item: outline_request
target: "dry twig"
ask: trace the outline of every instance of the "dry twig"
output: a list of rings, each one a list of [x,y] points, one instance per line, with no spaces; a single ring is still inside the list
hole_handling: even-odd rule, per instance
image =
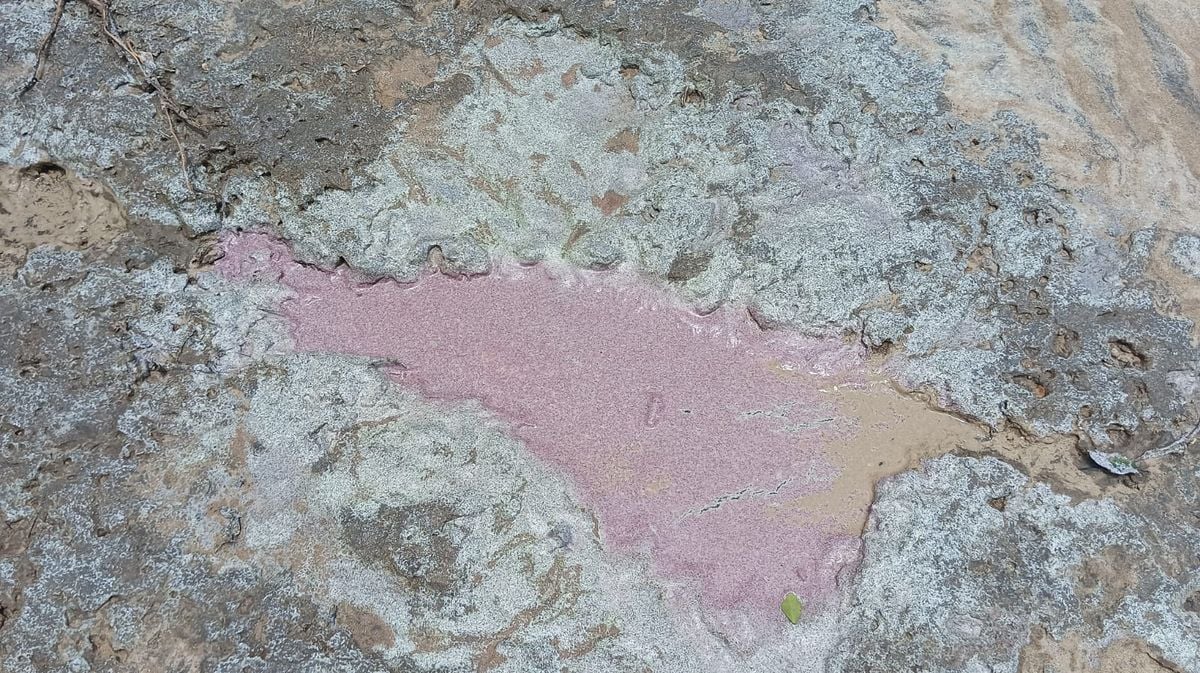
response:
[[[44,68],[50,45],[56,33],[64,11],[66,0],[57,0],[54,12],[49,30],[39,43],[36,54],[34,72],[18,94],[18,97],[29,91],[40,79]]]
[[[191,178],[188,154],[176,128],[175,119],[197,131],[204,131],[202,127],[191,119],[159,79],[152,64],[148,68],[145,58],[130,41],[122,37],[120,29],[108,5],[108,0],[80,0],[98,15],[102,34],[134,69],[136,77],[159,99],[155,109],[160,116],[176,148],[185,185],[191,194],[197,194]],[[40,77],[49,45],[57,30],[67,0],[58,0],[50,29],[39,45],[35,72],[21,93],[26,92],[36,84]]]
[[[1148,450],[1139,456],[1139,460],[1155,459],[1174,454],[1185,452],[1188,447],[1200,434],[1200,422],[1198,422],[1190,431],[1174,441],[1164,446],[1154,449]]]

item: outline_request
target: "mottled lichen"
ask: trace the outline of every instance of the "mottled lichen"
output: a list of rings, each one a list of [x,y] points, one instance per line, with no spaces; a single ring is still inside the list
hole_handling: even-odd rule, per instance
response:
[[[991,24],[984,5],[868,2],[489,2],[113,2],[114,20],[197,125],[179,127],[186,168],[148,90],[106,39],[88,3],[68,2],[39,83],[21,96],[55,3],[19,0],[7,4],[0,34],[0,161],[16,172],[47,162],[108,187],[127,219],[95,241],[24,238],[0,287],[0,663],[10,670],[640,670],[1021,670],[1053,650],[1135,653],[1139,666],[1198,671],[1197,623],[1194,414],[1196,358],[1190,337],[1196,258],[1190,144],[1195,142],[1194,22],[1185,3],[1069,2],[1062,21],[1048,4],[1018,3]],[[903,387],[1010,438],[1067,433],[1081,451],[1056,469],[1081,470],[1111,498],[1073,502],[1020,473],[1040,443],[990,459],[944,458],[881,486],[860,576],[846,587],[846,606],[767,633],[709,621],[675,588],[656,584],[639,560],[608,558],[571,490],[471,407],[445,409],[394,390],[370,361],[294,354],[273,310],[283,293],[268,276],[231,284],[208,273],[216,229],[262,229],[286,238],[306,261],[409,279],[429,260],[449,274],[483,273],[499,258],[562,261],[588,268],[628,267],[672,288],[699,310],[745,306],[760,325],[844,338],[882,356]],[[1086,449],[1139,459],[1139,475],[1112,476],[1086,462]]]

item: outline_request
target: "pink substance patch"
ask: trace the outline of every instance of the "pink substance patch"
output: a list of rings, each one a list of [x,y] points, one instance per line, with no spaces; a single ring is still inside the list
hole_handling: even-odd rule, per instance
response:
[[[860,363],[840,344],[760,331],[744,311],[726,310],[699,317],[665,294],[628,275],[574,272],[558,278],[542,267],[512,267],[473,280],[430,275],[413,285],[357,283],[345,272],[329,273],[295,263],[284,246],[260,234],[227,239],[219,270],[229,277],[278,279],[296,294],[281,307],[293,323],[295,346],[301,350],[387,357],[401,364],[392,372],[396,381],[440,400],[478,399],[502,418],[537,456],[566,475],[598,516],[606,545],[625,552],[648,552],[654,569],[668,582],[693,586],[705,604],[728,617],[738,613],[780,619],[779,602],[791,590],[812,602],[831,595],[839,571],[855,563],[859,540],[835,530],[825,518],[797,508],[795,498],[827,489],[837,474],[821,452],[824,441],[851,425],[835,416],[816,388],[856,376]]]

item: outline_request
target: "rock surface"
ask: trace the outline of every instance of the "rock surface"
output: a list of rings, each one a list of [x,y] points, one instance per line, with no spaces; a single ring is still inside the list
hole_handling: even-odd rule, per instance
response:
[[[1200,465],[1195,440],[1200,289],[1200,19],[1189,3],[1075,0],[1066,3],[825,0],[785,3],[734,0],[350,2],[67,0],[55,29],[51,0],[11,0],[0,33],[0,511],[0,669],[16,671],[627,671],[1200,671]],[[809,356],[795,394],[810,421],[835,416],[845,443],[823,447],[826,468],[859,478],[853,488],[832,484],[824,506],[761,489],[783,519],[758,532],[718,531],[723,563],[784,563],[747,595],[804,594],[798,567],[832,553],[798,532],[821,516],[853,523],[873,496],[858,559],[848,559],[798,621],[714,611],[700,579],[710,561],[695,532],[662,532],[671,509],[648,505],[649,536],[678,551],[665,575],[653,555],[621,546],[611,504],[571,468],[580,447],[557,464],[538,436],[516,432],[479,387],[458,388],[454,405],[430,399],[436,389],[397,382],[387,353],[306,342],[293,305],[305,295],[269,264],[239,275],[213,266],[249,233],[285,248],[313,283],[410,283],[430,273],[498,280],[511,264],[624,275],[644,291],[705,316],[748,315],[761,331],[846,352],[900,392],[871,394],[907,411],[873,422],[869,403],[848,404]],[[744,456],[736,446],[710,456],[675,445],[639,463],[631,483],[652,483],[645,471],[674,461],[704,475]],[[401,331],[419,353],[433,353],[438,331]],[[423,314],[398,300],[369,308],[402,319]],[[1089,451],[1138,469],[1116,476],[1089,460]],[[564,400],[564,424],[586,413],[587,393]],[[751,430],[745,456],[779,456]]]

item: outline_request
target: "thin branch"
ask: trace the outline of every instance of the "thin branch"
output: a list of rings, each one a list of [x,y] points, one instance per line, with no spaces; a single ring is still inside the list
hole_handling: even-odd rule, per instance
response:
[[[162,104],[162,116],[166,123],[168,131],[175,144],[186,188],[188,189],[189,193],[195,195],[196,191],[190,176],[190,166],[186,150],[175,128],[175,125],[172,119],[172,113],[167,107],[166,98],[159,97]]]
[[[191,178],[188,154],[176,128],[175,119],[199,132],[204,132],[203,128],[191,119],[155,74],[149,71],[141,55],[130,41],[121,37],[119,28],[106,0],[80,0],[98,15],[100,20],[100,29],[106,39],[115,46],[124,58],[136,69],[136,73],[143,84],[150,89],[151,95],[157,95],[159,104],[155,106],[156,115],[161,116],[176,149],[185,185],[189,193],[195,196],[197,192]],[[40,41],[36,55],[34,72],[17,96],[22,95],[31,89],[40,79],[44,68],[50,45],[56,33],[64,11],[66,0],[57,0],[49,31]]]
[[[1187,448],[1200,434],[1200,422],[1198,422],[1189,432],[1167,445],[1154,449],[1148,450],[1139,456],[1138,460],[1155,459],[1177,453],[1183,453]]]
[[[35,86],[40,79],[45,65],[50,45],[56,33],[64,11],[66,0],[57,0],[49,29],[40,42],[36,54],[34,70],[30,78],[17,95],[22,96]]]
[[[156,110],[161,116],[169,134],[175,145],[185,185],[189,193],[195,195],[196,191],[190,176],[190,165],[186,149],[176,129],[175,119],[197,131],[203,131],[202,127],[190,119],[156,75],[148,70],[142,57],[130,41],[121,37],[120,30],[106,0],[82,0],[85,4],[99,15],[101,31],[104,35],[136,70],[142,81],[159,99],[160,105],[156,106]]]

